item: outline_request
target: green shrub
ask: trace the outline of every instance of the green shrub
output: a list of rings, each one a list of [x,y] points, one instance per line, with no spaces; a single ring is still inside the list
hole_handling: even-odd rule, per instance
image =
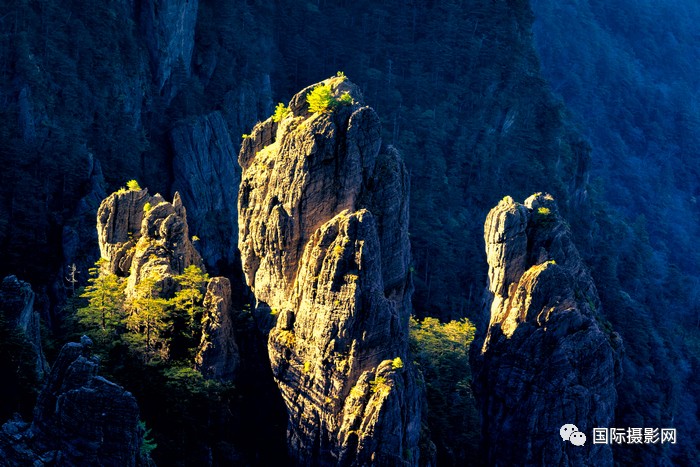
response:
[[[275,111],[272,117],[273,121],[275,122],[279,122],[283,119],[290,113],[290,109],[286,107],[284,103],[278,103],[278,104],[275,109]]]
[[[143,211],[146,212],[150,211],[152,208],[152,206],[150,202],[148,202],[144,204]]]
[[[309,106],[309,111],[312,113],[322,113],[333,110],[337,105],[337,100],[333,97],[331,87],[329,84],[320,84],[313,89],[307,96],[307,102]]]
[[[354,101],[352,97],[348,91],[344,91],[341,95],[339,101],[340,105],[351,105],[355,102]]]
[[[126,185],[128,190],[131,191],[138,191],[142,189],[139,184],[136,180],[129,180]]]

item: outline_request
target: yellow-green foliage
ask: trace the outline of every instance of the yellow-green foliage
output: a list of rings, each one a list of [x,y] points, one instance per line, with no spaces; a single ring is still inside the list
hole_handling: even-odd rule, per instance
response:
[[[290,109],[286,107],[284,103],[278,103],[278,104],[275,109],[275,111],[272,117],[273,121],[275,122],[279,122],[283,119],[289,114],[290,110]]]
[[[377,393],[384,394],[388,393],[391,389],[391,387],[388,383],[387,378],[379,376],[381,377],[375,377],[375,379],[370,382],[370,389],[371,393]]]
[[[150,202],[148,202],[144,204],[143,211],[146,212],[150,211],[152,208],[152,206]]]
[[[396,358],[392,360],[392,369],[396,370],[399,369],[403,368],[404,366],[402,359],[400,357],[396,357]]]
[[[277,336],[277,340],[287,348],[293,348],[295,344],[295,334],[291,331],[287,330],[283,330],[278,332]]]
[[[336,77],[340,78],[344,81],[347,78],[344,72],[343,71],[339,71],[336,73]]]
[[[304,374],[308,374],[309,373],[311,368],[311,364],[309,361],[305,361],[304,364],[303,368],[303,372]]]
[[[128,190],[131,191],[137,191],[141,190],[141,188],[139,184],[136,180],[129,180],[126,185]]]
[[[343,255],[344,251],[345,250],[343,246],[336,244],[333,249],[332,252],[333,256],[336,257],[340,257]]]
[[[337,104],[337,100],[333,96],[331,86],[328,84],[320,84],[313,89],[307,96],[307,102],[309,106],[309,111],[312,113],[321,113],[333,110]]]
[[[343,105],[351,105],[355,102],[354,101],[352,97],[349,93],[348,91],[344,91],[341,95],[339,99],[339,103]]]
[[[469,349],[474,337],[475,327],[466,319],[444,323],[434,318],[426,318],[421,322],[410,318],[410,349],[416,364],[424,375],[426,386],[426,393],[429,408],[428,421],[431,433],[454,449],[464,452],[475,452],[478,447],[479,431],[478,414],[470,386],[471,376],[469,361]]]
[[[350,396],[353,398],[358,399],[362,398],[364,396],[364,392],[363,388],[359,385],[353,386],[350,392]]]
[[[539,207],[538,210],[538,214],[545,216],[547,216],[551,214],[551,210],[549,208],[545,207]]]

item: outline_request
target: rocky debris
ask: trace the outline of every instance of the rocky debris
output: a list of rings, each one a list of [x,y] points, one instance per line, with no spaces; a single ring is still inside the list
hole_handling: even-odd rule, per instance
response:
[[[214,112],[182,124],[174,128],[170,134],[174,155],[173,165],[174,177],[174,187],[181,194],[183,203],[188,207],[188,218],[191,229],[201,240],[197,244],[197,248],[210,268],[220,262],[226,265],[233,264],[237,251],[237,190],[240,180],[240,169],[237,162],[236,153],[224,120],[220,112]]]
[[[6,423],[0,433],[0,453],[11,465],[53,465],[62,466],[85,465],[126,466],[147,465],[149,460],[140,453],[143,433],[139,423],[139,410],[135,398],[121,387],[97,375],[98,361],[91,354],[92,341],[84,336],[79,343],[69,343],[64,346],[54,364],[46,385],[39,396],[31,426],[18,419]]]
[[[98,238],[102,257],[108,261],[106,267],[107,271],[123,277],[128,276],[126,294],[131,295],[142,278],[155,275],[159,278],[162,294],[166,296],[173,291],[174,285],[173,276],[181,274],[187,266],[194,265],[203,268],[203,263],[190,238],[186,211],[177,192],[171,204],[158,194],[149,197],[147,189],[116,192],[107,197],[100,206],[97,217]]]
[[[561,440],[559,429],[570,422],[590,438],[593,427],[612,427],[617,397],[616,386],[621,377],[622,340],[602,317],[596,288],[571,239],[571,233],[566,223],[559,215],[556,203],[550,195],[538,193],[519,205],[509,197],[504,198],[487,216],[484,235],[489,268],[487,298],[490,320],[479,355],[474,355],[475,391],[481,405],[485,451],[488,464],[567,465],[612,465],[612,451],[609,445],[587,443],[582,448]]]
[[[36,296],[29,283],[19,280],[14,274],[4,278],[0,286],[0,307],[6,319],[24,332],[36,355],[36,375],[41,381],[48,370],[48,364],[44,355],[42,346],[40,317],[34,306]]]
[[[148,0],[139,3],[140,7],[139,22],[145,37],[151,61],[151,68],[157,90],[162,95],[166,84],[170,84],[167,94],[170,99],[174,96],[176,87],[183,83],[172,83],[172,77],[179,67],[186,78],[190,76],[198,7],[198,0]]]
[[[204,301],[204,313],[202,321],[202,336],[195,360],[196,369],[206,378],[215,379],[222,381],[233,381],[239,362],[239,354],[233,332],[234,324],[232,319],[231,286],[230,282],[227,278],[215,277],[209,281]]]
[[[347,91],[353,103],[339,104],[331,111],[310,114],[305,97],[315,86],[308,87],[292,98],[287,115],[278,121],[271,118],[257,125],[243,143],[239,158],[243,171],[239,195],[239,245],[246,281],[255,294],[257,319],[272,315],[274,324],[269,334],[268,349],[273,373],[288,410],[288,450],[300,465],[417,465],[420,457],[419,447],[421,395],[406,353],[412,284],[409,272],[410,250],[408,239],[408,176],[399,155],[391,148],[382,149],[380,121],[373,109],[362,105],[360,89],[342,77],[325,80],[337,100]]]

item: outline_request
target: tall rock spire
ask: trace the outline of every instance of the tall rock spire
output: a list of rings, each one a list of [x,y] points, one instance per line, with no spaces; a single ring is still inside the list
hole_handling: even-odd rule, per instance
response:
[[[506,196],[486,217],[484,237],[489,268],[487,298],[490,320],[482,346],[475,359],[475,389],[481,405],[485,453],[490,465],[612,465],[613,460],[610,445],[592,443],[592,429],[612,427],[617,397],[616,386],[621,376],[622,341],[602,317],[596,288],[573,243],[567,224],[559,215],[556,203],[550,195],[538,193],[521,204]],[[584,446],[578,446],[562,439],[560,430],[564,424],[572,424],[588,438]]]
[[[359,89],[343,77],[335,77],[301,91],[275,116],[257,125],[244,141],[239,159],[243,172],[239,195],[239,246],[247,282],[255,294],[257,317],[269,314],[275,322],[269,334],[268,349],[273,373],[288,411],[288,446],[293,457],[302,465],[417,465],[421,397],[406,353],[412,284],[409,271],[410,251],[408,236],[408,175],[398,153],[392,148],[382,148],[380,121],[373,109],[362,105]],[[326,90],[328,109],[314,113],[310,112],[306,95]]]

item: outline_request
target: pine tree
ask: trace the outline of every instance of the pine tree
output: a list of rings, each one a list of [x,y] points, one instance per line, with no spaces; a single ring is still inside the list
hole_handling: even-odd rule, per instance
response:
[[[145,360],[150,361],[157,352],[163,357],[168,357],[168,340],[164,337],[168,326],[167,320],[169,301],[160,297],[158,286],[159,279],[156,273],[142,279],[136,287],[135,296],[129,300],[130,313],[125,321],[127,328],[131,332],[124,336],[133,349],[143,354]]]
[[[123,323],[124,315],[123,303],[124,299],[124,281],[113,274],[105,272],[104,267],[107,261],[102,258],[95,263],[95,267],[90,269],[90,278],[81,297],[88,299],[88,305],[77,310],[77,317],[80,323],[88,328],[91,335],[104,344],[108,335],[112,333]]]
[[[184,269],[183,274],[176,276],[175,279],[180,285],[181,289],[177,291],[172,301],[176,311],[185,311],[189,317],[190,330],[194,333],[196,324],[200,322],[201,313],[203,309],[202,302],[206,285],[209,280],[209,275],[193,264]]]

